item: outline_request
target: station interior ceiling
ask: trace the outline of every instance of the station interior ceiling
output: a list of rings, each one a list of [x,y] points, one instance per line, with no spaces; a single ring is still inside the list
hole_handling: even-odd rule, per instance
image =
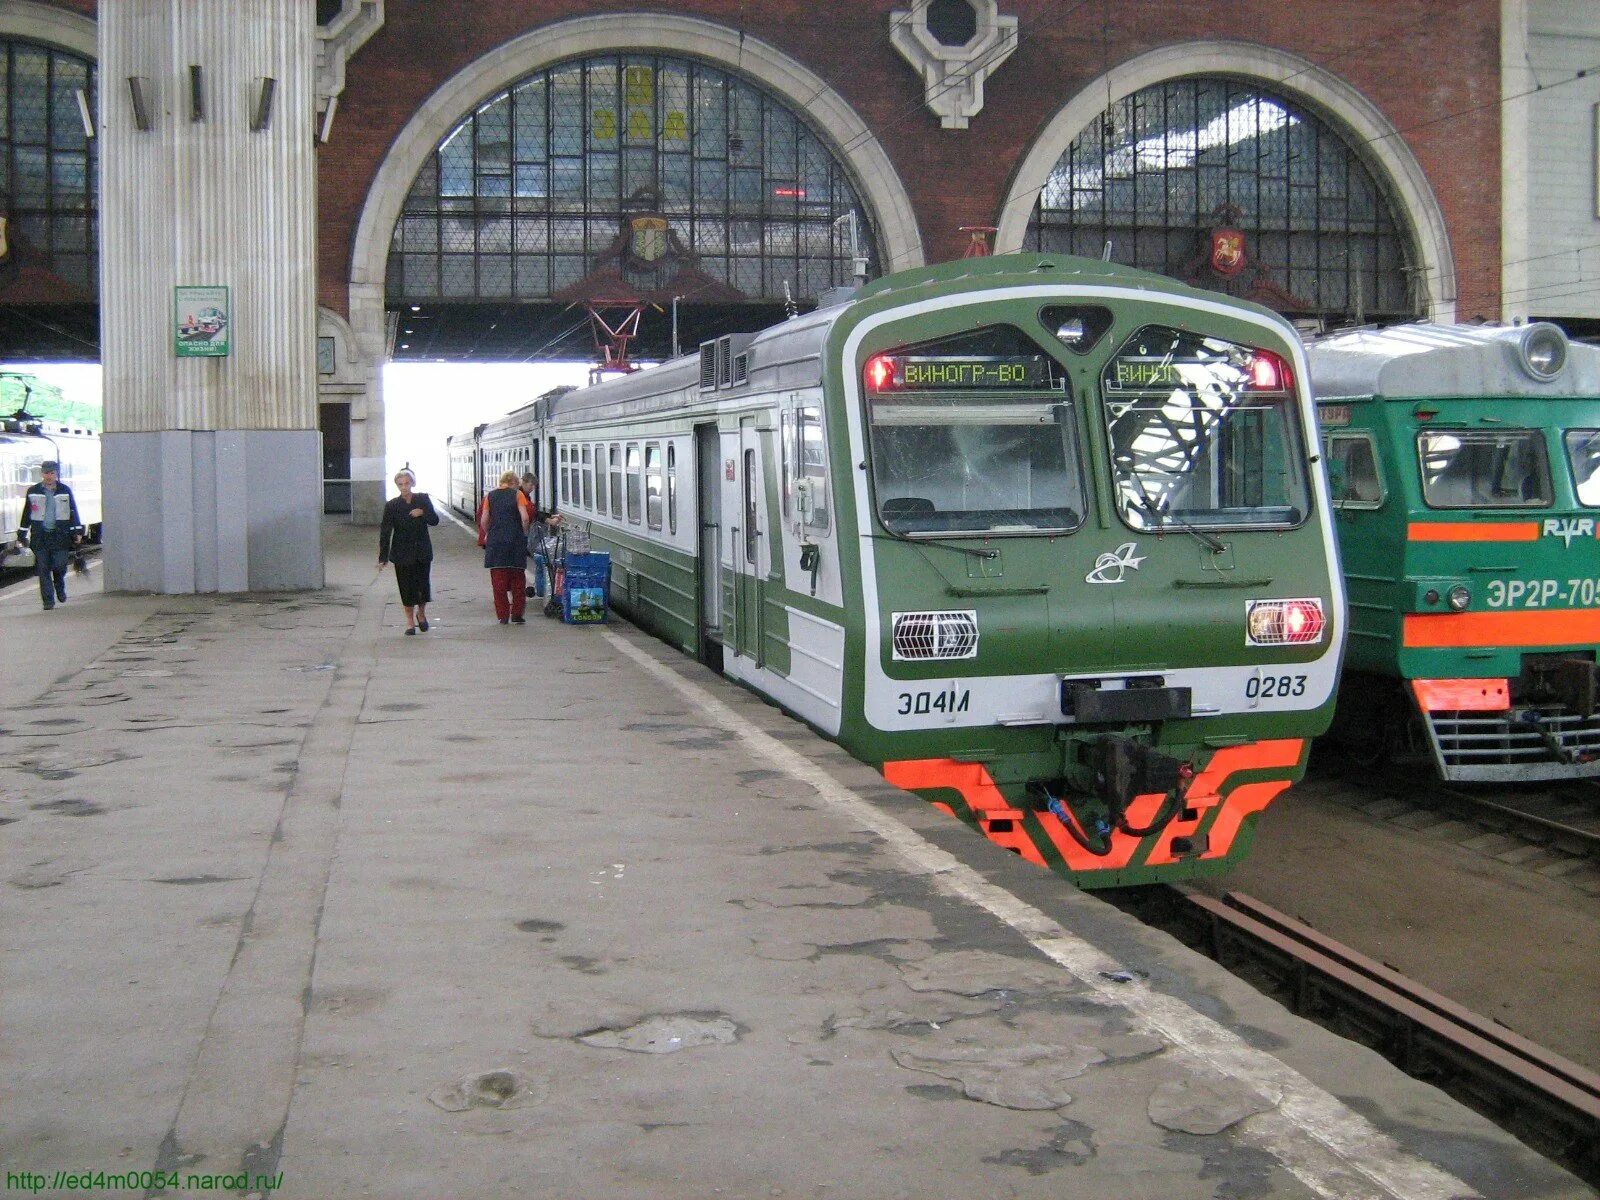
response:
[[[590,318],[580,304],[480,303],[463,304],[418,304],[391,308],[392,334],[391,358],[394,362],[565,362],[598,358]],[[730,332],[755,332],[784,320],[784,307],[776,304],[679,304],[677,319],[679,352],[693,351],[700,343]],[[637,362],[661,361],[671,356],[673,319],[670,306],[645,305],[639,317],[636,336],[629,342],[629,357]],[[630,309],[609,305],[598,310],[602,318],[613,327],[627,319]]]
[[[535,363],[600,360],[591,321],[582,306],[557,303],[408,303],[389,307],[392,362]],[[88,362],[99,360],[99,313],[94,303],[0,305],[0,363]],[[782,321],[787,313],[781,304],[680,304],[678,314],[677,344],[681,352],[692,352],[700,343],[728,333],[758,331]],[[671,356],[673,337],[671,308],[646,305],[640,315],[636,335],[629,343],[629,358],[639,362],[661,361]],[[1600,345],[1600,320],[1534,316],[1560,325],[1574,338]],[[613,327],[625,319],[629,310],[614,306],[600,309],[601,316]]]
[[[519,363],[568,362],[599,358],[589,317],[583,307],[559,303],[478,303],[396,305],[389,308],[393,362]],[[99,361],[99,311],[94,303],[37,305],[0,305],[0,362],[33,363]],[[730,332],[755,332],[785,319],[785,309],[779,304],[679,305],[678,342],[681,352],[693,351],[700,343]],[[630,359],[644,362],[659,361],[671,356],[673,324],[670,306],[645,305],[640,315],[636,335],[629,343]],[[600,310],[601,316],[614,327],[626,319],[629,309],[612,306]]]

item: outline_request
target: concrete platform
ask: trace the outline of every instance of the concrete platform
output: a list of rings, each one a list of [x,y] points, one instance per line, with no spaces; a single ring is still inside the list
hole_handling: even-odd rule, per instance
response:
[[[0,1155],[10,1188],[71,1196],[56,1171],[134,1174],[127,1195],[238,1191],[294,1197],[841,1197],[1324,1198],[1583,1197],[1593,1193],[1449,1099],[1285,1011],[1172,941],[991,846],[774,710],[631,629],[495,624],[475,549],[462,531],[441,528],[430,634],[402,638],[392,576],[373,569],[373,533],[328,526],[329,590],[311,595],[180,598],[80,595],[48,614],[26,588],[0,596]]]

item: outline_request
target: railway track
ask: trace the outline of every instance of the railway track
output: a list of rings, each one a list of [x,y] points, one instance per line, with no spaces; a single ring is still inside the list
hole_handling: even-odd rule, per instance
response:
[[[1585,890],[1595,892],[1595,880],[1600,877],[1600,781],[1581,780],[1549,785],[1471,786],[1439,782],[1427,764],[1391,768],[1381,779],[1324,758],[1313,763],[1312,774],[1333,784],[1322,793],[1330,800],[1377,818],[1422,832],[1433,826],[1448,826],[1439,830],[1464,846],[1510,861],[1522,862],[1545,873],[1584,881]]]
[[[1160,886],[1109,899],[1207,955],[1302,1016],[1378,1051],[1411,1076],[1434,1084],[1590,1184],[1600,1187],[1600,1075],[1549,1051],[1258,900],[1233,891],[1218,899],[1182,886]]]
[[[1434,789],[1443,802],[1464,811],[1479,814],[1484,821],[1537,831],[1540,836],[1569,853],[1600,857],[1600,786],[1591,781],[1582,781],[1557,788],[1534,790],[1497,790],[1492,794],[1480,794],[1447,785],[1435,784]]]

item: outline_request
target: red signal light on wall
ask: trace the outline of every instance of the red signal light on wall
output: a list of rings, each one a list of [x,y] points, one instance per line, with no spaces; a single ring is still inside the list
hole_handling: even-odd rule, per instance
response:
[[[876,392],[887,390],[894,382],[894,364],[887,355],[877,355],[868,360],[865,369],[865,376],[869,390]]]
[[[1248,367],[1251,389],[1259,391],[1286,391],[1292,386],[1292,372],[1287,363],[1277,355],[1264,351],[1257,351],[1249,361]]]

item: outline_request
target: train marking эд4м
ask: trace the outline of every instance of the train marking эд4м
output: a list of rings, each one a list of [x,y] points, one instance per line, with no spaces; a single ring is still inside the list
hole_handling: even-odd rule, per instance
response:
[[[612,552],[611,603],[637,623],[750,687],[1001,845],[1090,887],[1217,873],[1247,849],[1259,812],[1302,773],[1308,744],[1330,721],[1343,641],[1343,597],[1301,346],[1291,326],[1270,311],[1110,263],[1014,254],[903,272],[757,335],[730,335],[650,370],[550,398],[452,441],[452,505],[470,512],[493,454],[539,465],[541,500],[589,526],[593,546]]]

